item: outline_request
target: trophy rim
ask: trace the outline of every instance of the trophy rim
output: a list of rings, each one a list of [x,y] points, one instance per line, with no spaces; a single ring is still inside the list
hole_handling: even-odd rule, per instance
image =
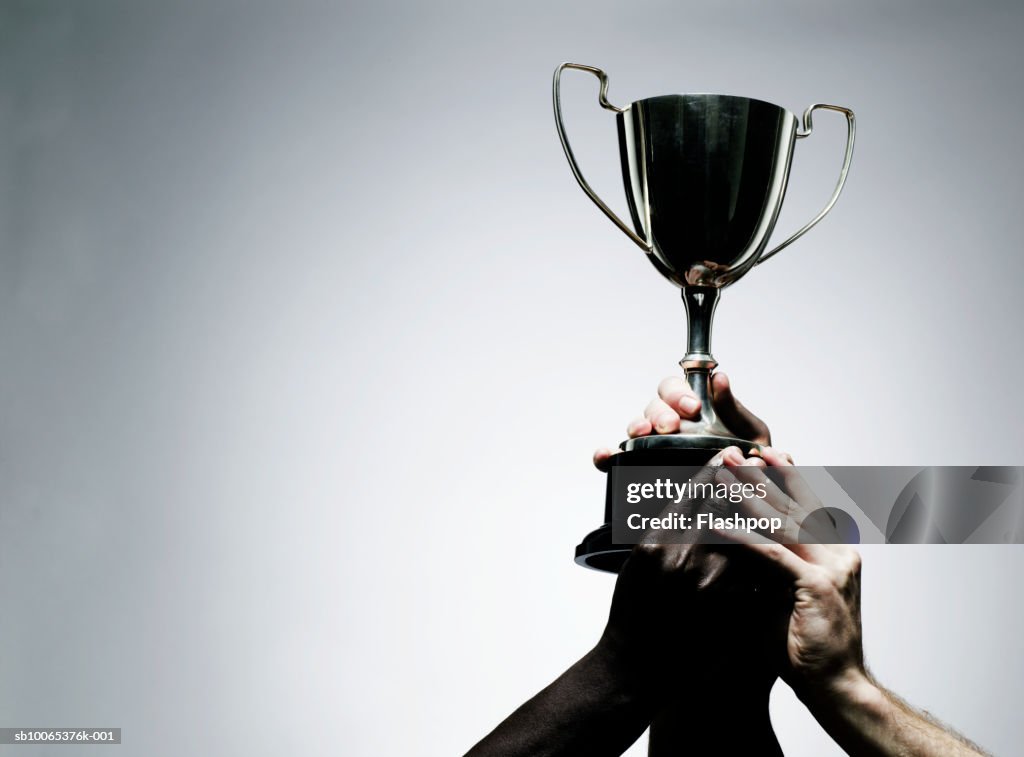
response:
[[[674,93],[652,96],[632,101],[616,115],[622,116],[627,111],[640,104],[656,100],[693,97],[702,98],[716,98],[728,100],[754,102],[774,108],[783,112],[795,121],[799,121],[795,113],[782,105],[761,99],[746,96],[709,92],[686,92],[682,93]]]

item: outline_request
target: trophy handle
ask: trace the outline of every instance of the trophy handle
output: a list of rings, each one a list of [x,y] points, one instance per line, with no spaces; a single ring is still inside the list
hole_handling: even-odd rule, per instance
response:
[[[813,130],[812,115],[816,109],[836,111],[845,114],[847,121],[847,141],[844,159],[837,184],[830,199],[821,211],[808,223],[779,245],[760,257],[756,264],[762,263],[788,246],[801,237],[824,218],[834,206],[842,191],[846,181],[853,153],[856,128],[855,116],[852,110],[841,106],[817,103],[807,108],[803,115],[803,131],[797,130],[796,137],[800,138],[809,137]]]
[[[625,109],[613,105],[607,99],[608,78],[605,72],[595,67],[567,62],[560,65],[555,71],[553,81],[553,101],[555,118],[558,135],[573,173],[580,186],[587,195],[607,217],[648,254],[653,254],[653,247],[626,224],[605,204],[585,180],[577,163],[565,132],[562,115],[560,96],[560,80],[562,72],[566,69],[574,69],[594,74],[600,80],[599,103],[602,108],[621,114]]]

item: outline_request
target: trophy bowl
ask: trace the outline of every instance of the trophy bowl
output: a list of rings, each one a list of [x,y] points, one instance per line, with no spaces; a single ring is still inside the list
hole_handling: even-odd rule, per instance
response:
[[[644,239],[652,264],[675,285],[724,287],[747,272],[763,252],[780,211],[785,192],[797,131],[797,118],[777,105],[742,97],[697,94],[660,96],[637,101],[616,115],[627,202],[636,232]]]

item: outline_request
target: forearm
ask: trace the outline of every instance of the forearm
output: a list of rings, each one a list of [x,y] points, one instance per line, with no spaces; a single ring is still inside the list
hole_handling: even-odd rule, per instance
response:
[[[907,757],[949,757],[986,755],[986,753],[966,739],[921,713],[871,679],[866,673],[856,672],[841,676],[827,686],[811,692],[797,692],[818,721],[840,747],[852,755],[877,755]]]
[[[669,701],[654,718],[651,725],[649,753],[652,757],[727,754],[754,755],[758,757],[782,757],[782,752],[770,721],[769,712],[770,681],[739,681],[727,679],[714,688],[698,685],[687,691],[682,699]]]
[[[598,645],[551,684],[514,712],[493,731],[470,750],[466,757],[484,757],[489,755],[545,757],[585,754],[594,756],[619,755],[640,736],[650,721],[653,705],[628,669],[605,647]]]

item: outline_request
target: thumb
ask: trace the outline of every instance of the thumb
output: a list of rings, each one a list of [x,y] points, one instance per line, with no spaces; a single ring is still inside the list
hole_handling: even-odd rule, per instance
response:
[[[712,403],[715,410],[725,424],[732,432],[741,437],[760,444],[771,444],[770,432],[766,424],[743,405],[733,394],[731,383],[727,375],[721,372],[716,372],[712,377]]]

